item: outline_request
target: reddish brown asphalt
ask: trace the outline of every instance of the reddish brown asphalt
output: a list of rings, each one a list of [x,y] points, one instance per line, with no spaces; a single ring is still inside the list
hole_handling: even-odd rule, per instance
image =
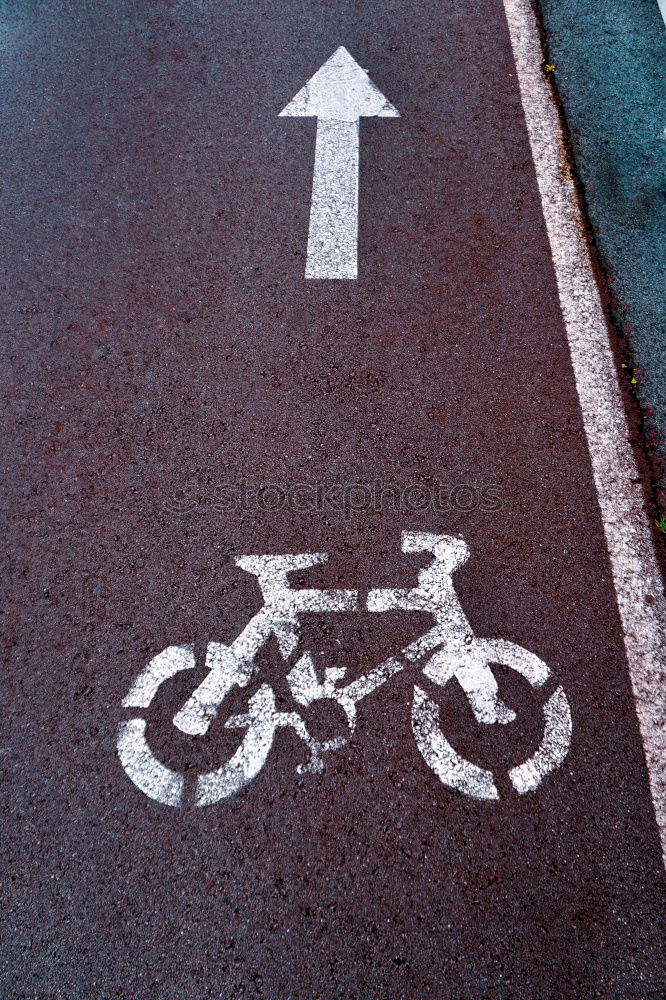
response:
[[[665,994],[663,879],[660,851],[604,541],[501,3],[179,3],[98,0],[95,4],[14,5],[2,14],[1,36],[4,419],[5,619],[2,834],[5,867],[0,983],[1,1000],[270,998],[274,1000],[545,1000],[565,998],[656,1000]],[[571,754],[536,792],[519,798],[504,781],[501,803],[478,802],[441,785],[416,750],[409,722],[414,676],[402,674],[363,703],[352,744],[328,756],[323,775],[297,775],[306,751],[291,729],[280,732],[263,772],[235,797],[208,808],[175,810],[151,801],[128,780],[115,753],[121,701],[144,664],[168,645],[232,640],[261,604],[254,582],[232,563],[242,553],[329,551],[330,564],[302,575],[303,585],[357,588],[414,586],[421,560],[398,549],[404,527],[463,536],[473,555],[454,579],[477,635],[508,638],[542,656],[570,697],[574,726]],[[306,282],[303,276],[316,123],[277,114],[339,44],[347,47],[402,115],[362,121],[359,281]],[[242,482],[341,486],[376,481],[400,486],[471,485],[501,499],[471,508],[464,490],[448,509],[421,509],[416,491],[406,495],[405,510],[268,510],[250,502],[225,511],[214,488]],[[494,768],[522,760],[540,741],[540,700],[508,671],[497,670],[502,692],[520,714],[515,726],[479,728],[454,683],[439,695],[451,743],[477,762]],[[320,659],[361,674],[424,631],[428,621],[400,613],[308,619],[303,641]],[[164,762],[193,774],[216,766],[230,738],[222,713],[206,739],[179,735],[170,720],[194,686],[182,675],[165,687],[149,717],[150,744]],[[288,705],[284,666],[274,647],[265,653],[262,673]]]

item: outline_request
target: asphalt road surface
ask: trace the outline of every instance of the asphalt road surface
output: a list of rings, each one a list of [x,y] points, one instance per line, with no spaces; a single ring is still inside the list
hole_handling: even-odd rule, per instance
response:
[[[6,659],[3,685],[2,905],[0,995],[5,1000],[656,1000],[666,993],[659,747],[651,712],[664,653],[653,639],[662,604],[645,513],[618,516],[642,490],[629,452],[617,449],[598,352],[575,339],[596,315],[604,318],[583,266],[567,258],[574,231],[558,244],[557,185],[570,183],[564,158],[547,199],[539,146],[559,157],[552,132],[538,139],[540,66],[530,84],[530,7],[523,0],[472,3],[147,2],[12,5],[2,10],[3,341]],[[289,564],[300,601],[266,562],[236,564],[242,556],[328,553],[328,562]],[[383,96],[345,59],[296,97],[341,45]],[[583,292],[567,295],[567,274],[582,275]],[[291,103],[319,118],[279,115]],[[306,278],[306,267],[347,271]]]

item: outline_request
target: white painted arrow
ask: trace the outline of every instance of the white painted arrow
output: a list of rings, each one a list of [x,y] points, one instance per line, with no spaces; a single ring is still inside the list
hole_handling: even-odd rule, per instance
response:
[[[317,117],[316,147],[305,278],[321,279],[357,279],[359,157],[359,117],[399,117],[399,113],[377,88],[344,47],[340,47],[281,112],[280,116]]]

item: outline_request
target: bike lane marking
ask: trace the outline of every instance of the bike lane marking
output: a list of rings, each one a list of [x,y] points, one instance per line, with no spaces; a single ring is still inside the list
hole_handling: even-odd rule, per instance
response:
[[[528,0],[503,0],[506,14],[528,132],[578,394],[613,575],[633,691],[665,862],[666,852],[666,610],[663,584],[646,516],[643,492],[632,450],[605,318],[589,255],[571,173],[566,166],[567,158],[558,114],[547,82],[541,70],[542,54],[535,15]]]
[[[317,133],[305,278],[310,279],[357,279],[359,167],[359,133],[360,117],[399,117],[399,113],[380,91],[342,45],[335,52],[279,114],[285,117],[317,117]]]
[[[326,668],[323,683],[318,678],[312,653],[304,653],[286,676],[293,697],[303,708],[326,698],[338,703],[346,715],[348,733],[322,742],[312,736],[299,713],[278,711],[272,686],[265,684],[249,699],[248,711],[228,717],[224,727],[248,730],[234,756],[211,773],[198,775],[195,806],[212,805],[235,793],[260,773],[279,728],[292,727],[310,750],[310,760],[296,768],[299,774],[324,770],[324,754],[347,745],[355,730],[358,703],[410,664],[420,663],[424,676],[443,689],[455,678],[465,693],[478,724],[505,724],[515,721],[516,713],[503,702],[490,663],[513,669],[537,689],[550,679],[550,669],[539,657],[510,641],[477,638],[456,594],[452,576],[470,557],[470,549],[461,538],[431,533],[403,531],[401,549],[406,554],[431,553],[432,564],[417,571],[418,585],[410,590],[378,588],[368,592],[367,610],[374,613],[407,611],[431,614],[435,626],[368,674],[342,685],[347,668]],[[279,556],[247,556],[236,559],[237,566],[257,575],[265,604],[230,645],[208,642],[206,658],[207,675],[172,720],[177,728],[190,735],[204,736],[227,694],[236,686],[245,688],[257,671],[256,655],[272,635],[288,659],[299,643],[299,613],[358,612],[358,591],[292,589],[288,573],[328,561],[324,552]],[[412,709],[412,728],[420,754],[443,783],[473,798],[500,799],[492,772],[479,767],[458,754],[442,733],[439,706],[416,684]],[[178,807],[183,801],[185,778],[165,767],[152,753],[146,737],[146,720],[137,717],[120,723],[117,752],[128,776],[145,794],[164,805]],[[519,795],[534,791],[545,777],[565,760],[571,743],[572,719],[567,696],[560,686],[543,705],[545,724],[543,740],[532,756],[507,772],[510,781]],[[121,704],[127,709],[149,708],[163,681],[195,666],[193,646],[169,647],[152,659],[137,678]]]

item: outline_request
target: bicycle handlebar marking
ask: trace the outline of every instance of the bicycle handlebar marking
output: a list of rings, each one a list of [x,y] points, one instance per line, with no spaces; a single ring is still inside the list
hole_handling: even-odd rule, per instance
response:
[[[247,711],[227,718],[224,728],[245,730],[238,751],[215,771],[197,776],[194,805],[211,805],[236,793],[261,772],[280,728],[291,727],[308,748],[310,758],[296,769],[301,773],[323,771],[325,755],[346,745],[354,734],[358,703],[387,683],[391,677],[418,662],[424,677],[442,687],[455,678],[464,692],[478,723],[509,725],[517,716],[501,699],[491,664],[506,666],[518,672],[535,689],[541,688],[551,675],[548,666],[534,654],[512,642],[475,636],[458,600],[451,575],[470,557],[469,547],[461,538],[422,532],[402,532],[402,550],[406,553],[431,552],[434,560],[417,574],[418,585],[411,589],[378,588],[369,592],[365,610],[378,613],[398,610],[426,612],[434,618],[434,626],[399,653],[362,676],[344,685],[345,668],[327,667],[320,682],[311,652],[303,652],[285,677],[296,704],[303,708],[327,699],[336,702],[344,711],[348,732],[323,742],[312,737],[299,711],[283,712],[277,710],[273,689],[265,683],[249,698]],[[257,655],[269,638],[274,637],[286,662],[296,653],[300,638],[299,614],[353,613],[359,611],[358,591],[292,589],[288,574],[327,562],[327,553],[301,554],[244,556],[235,560],[238,567],[256,576],[265,603],[230,645],[208,642],[205,666],[209,672],[174,717],[174,725],[187,735],[202,736],[207,732],[223,701],[234,687],[245,688],[258,675]],[[501,798],[492,773],[459,756],[443,734],[439,706],[417,683],[412,704],[412,730],[421,756],[443,784],[476,799],[497,800]],[[122,721],[118,732],[118,754],[124,770],[142,792],[164,805],[177,806],[182,803],[186,780],[156,759],[146,739],[146,720],[140,717]],[[572,721],[567,696],[559,686],[544,704],[544,736],[532,757],[508,771],[508,778],[518,795],[534,791],[548,774],[563,762],[571,745]],[[128,709],[148,709],[163,682],[196,665],[192,646],[171,646],[155,657],[137,677],[121,705]]]

